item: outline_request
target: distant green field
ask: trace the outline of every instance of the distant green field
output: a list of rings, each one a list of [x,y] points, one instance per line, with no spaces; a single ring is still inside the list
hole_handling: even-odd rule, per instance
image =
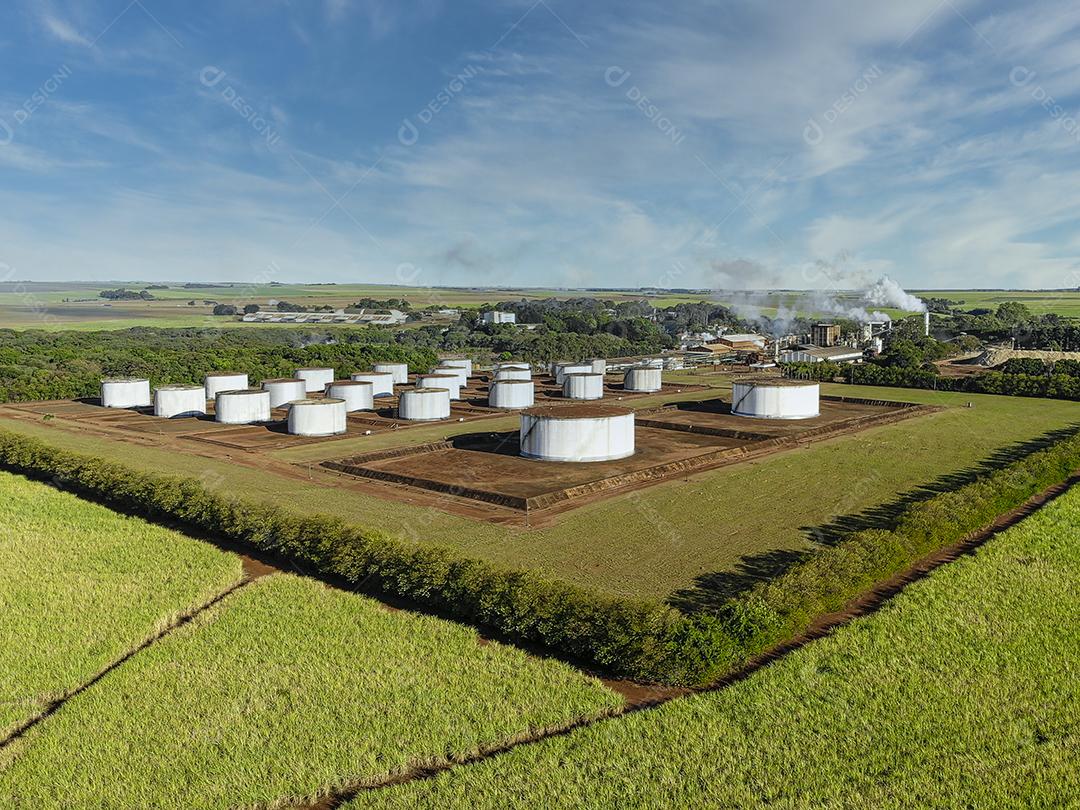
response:
[[[877,615],[860,620],[717,693],[672,701],[660,708],[610,720],[427,780],[359,795],[348,810],[404,808],[556,808],[763,807],[898,808],[921,807],[1075,807],[1080,793],[1080,684],[1077,677],[1080,647],[1075,618],[1080,614],[1080,489],[1074,491],[989,543],[973,557],[953,562],[904,592]]]
[[[241,580],[241,563],[237,556],[136,518],[129,518],[37,482],[0,471],[0,739],[90,679],[166,627],[179,616],[199,607]]]
[[[981,291],[959,290],[936,290],[934,291],[917,291],[912,293],[921,297],[931,297],[944,298],[957,302],[960,307],[966,309],[981,308],[994,309],[1003,302],[1019,302],[1025,304],[1035,315],[1054,314],[1071,317],[1080,317],[1080,291]]]
[[[621,708],[623,699],[571,667],[495,643],[480,645],[475,630],[435,618],[390,611],[369,599],[291,575],[275,575],[243,587],[189,624],[163,638],[66,703],[63,708],[0,755],[0,806],[44,808],[99,807],[176,809],[279,805],[286,800],[311,800],[338,786],[372,781],[415,764],[461,756],[506,739]]]
[[[533,529],[501,526],[337,486],[335,474],[310,468],[307,482],[222,461],[72,433],[49,423],[35,424],[0,418],[0,426],[65,447],[113,459],[153,473],[173,472],[202,477],[211,475],[233,491],[305,513],[327,513],[423,543],[454,546],[471,555],[512,567],[523,567],[616,595],[666,599],[679,592],[683,598],[707,597],[721,583],[777,555],[811,549],[813,532],[843,516],[861,515],[947,475],[973,469],[997,451],[1080,421],[1080,404],[1063,401],[826,385],[825,392],[942,405],[947,410],[720,469],[688,476],[583,505]],[[383,446],[390,440],[373,435],[342,442],[342,454]],[[431,440],[476,426],[434,426],[414,438]],[[724,380],[673,375],[670,380]],[[279,456],[302,456],[310,451],[299,449]]]

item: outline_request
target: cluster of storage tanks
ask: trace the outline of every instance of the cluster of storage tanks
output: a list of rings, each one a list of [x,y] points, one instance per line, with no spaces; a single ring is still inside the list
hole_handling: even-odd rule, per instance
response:
[[[406,363],[374,363],[372,370],[352,374],[349,380],[337,380],[334,368],[324,367],[298,368],[293,377],[262,380],[259,388],[250,388],[248,374],[225,372],[207,374],[202,385],[164,385],[152,390],[148,379],[139,378],[103,379],[100,390],[100,403],[107,408],[131,408],[152,407],[156,417],[172,418],[206,415],[208,401],[214,401],[215,418],[218,422],[236,425],[264,423],[271,420],[271,410],[286,407],[288,432],[305,436],[328,436],[346,432],[346,414],[356,411],[374,410],[377,398],[395,396],[395,386],[409,383],[409,370]],[[417,420],[444,419],[450,417],[450,399],[458,399],[472,372],[470,360],[445,360],[429,374],[417,376],[415,388],[400,391],[398,413],[400,419]]]

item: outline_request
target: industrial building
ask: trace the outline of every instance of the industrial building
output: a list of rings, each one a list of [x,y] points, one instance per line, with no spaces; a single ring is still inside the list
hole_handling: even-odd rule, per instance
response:
[[[627,408],[596,404],[591,405],[543,406],[530,408],[522,412],[520,419],[520,453],[523,457],[541,460],[567,462],[592,462],[616,460],[633,455],[635,448],[635,433],[634,412]]]
[[[811,326],[811,336],[810,343],[819,347],[832,347],[837,345],[840,341],[840,329],[839,325],[832,323],[816,323]]]
[[[484,324],[516,324],[516,314],[512,312],[492,310],[482,313],[482,320]]]
[[[793,363],[797,362],[814,363],[826,362],[841,363],[861,363],[864,358],[864,349],[840,346],[828,348],[809,346],[781,352],[778,359],[782,363]]]

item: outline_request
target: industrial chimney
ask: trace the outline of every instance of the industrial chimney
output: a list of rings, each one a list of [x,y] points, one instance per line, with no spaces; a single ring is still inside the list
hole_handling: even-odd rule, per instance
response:
[[[927,310],[924,314],[924,336],[930,336],[930,314]]]

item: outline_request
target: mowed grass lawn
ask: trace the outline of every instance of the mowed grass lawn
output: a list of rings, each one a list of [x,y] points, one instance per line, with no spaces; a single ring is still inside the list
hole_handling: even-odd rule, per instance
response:
[[[328,513],[418,542],[450,546],[509,567],[523,567],[613,594],[663,599],[682,589],[694,589],[697,579],[738,571],[743,560],[775,550],[800,551],[812,548],[811,531],[841,516],[863,513],[951,473],[970,470],[999,450],[1080,421],[1080,403],[1062,401],[829,384],[825,393],[943,405],[944,411],[717,470],[676,479],[630,493],[613,494],[527,529],[493,524],[344,487],[336,474],[310,468],[307,482],[224,461],[125,443],[64,430],[58,420],[39,424],[0,418],[0,426],[39,437],[56,445],[109,458],[153,473],[174,472],[216,480],[233,491],[304,513]],[[362,439],[348,439],[345,454],[359,451]],[[315,444],[321,453],[333,455],[335,442]],[[445,425],[445,434],[481,426]],[[700,377],[711,384],[726,385],[726,378]],[[424,427],[424,441],[440,436]]]
[[[40,483],[0,471],[0,739],[5,739],[18,726],[36,717],[54,701],[70,693],[181,616],[205,604],[241,579],[241,559],[178,533],[116,513]]]
[[[1080,553],[1080,492],[1079,488],[985,545],[973,556],[948,565],[908,589],[877,614],[854,622],[721,692],[677,700],[657,709],[610,720],[429,780],[361,795],[348,810],[403,808],[743,808],[1076,807],[1080,798]]]
[[[194,620],[145,649],[71,700],[0,757],[0,807],[223,808],[316,796],[333,786],[375,779],[413,764],[464,755],[485,745],[622,707],[622,698],[560,661],[533,659],[518,649],[498,644],[480,644],[475,630],[439,619],[388,610],[372,600],[291,575],[275,575],[242,587]]]

